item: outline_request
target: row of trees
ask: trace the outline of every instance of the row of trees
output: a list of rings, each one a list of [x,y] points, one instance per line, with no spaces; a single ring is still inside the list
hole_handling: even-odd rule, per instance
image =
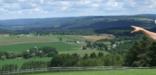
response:
[[[36,48],[38,47],[34,48],[30,48],[30,49],[25,51],[24,53],[23,51],[22,57],[25,58],[29,58],[38,56],[39,57],[52,57],[58,54],[58,51],[54,48],[48,47]]]
[[[86,54],[82,57],[79,56],[81,55],[75,54],[70,54],[72,55],[68,54],[60,54],[56,56],[54,56],[50,63],[49,67],[65,67],[69,66],[67,67],[71,66],[69,67],[74,66],[113,66],[111,65],[117,66],[121,66],[123,64],[123,60],[122,56],[121,56],[117,54],[111,55],[113,54],[104,54],[101,52],[97,54],[96,53]]]
[[[2,60],[7,59],[11,59],[15,58],[19,56],[18,54],[6,52],[0,52],[0,59]]]
[[[20,69],[22,70],[29,69],[34,69],[43,68],[47,68],[48,66],[48,62],[42,61],[28,61],[30,62],[25,62],[21,67]]]
[[[7,52],[0,52],[0,59],[2,60],[7,59],[11,59],[21,57],[25,58],[25,59],[33,57],[52,57],[58,54],[58,52],[55,48],[47,47],[44,47],[40,48],[31,48],[27,50],[20,54],[11,53]]]
[[[108,51],[110,47],[112,44],[113,43],[109,40],[110,41],[105,40],[107,41],[100,40],[102,41],[89,42],[91,41],[86,41],[86,47],[85,45],[83,49],[89,48],[93,49],[102,50]]]

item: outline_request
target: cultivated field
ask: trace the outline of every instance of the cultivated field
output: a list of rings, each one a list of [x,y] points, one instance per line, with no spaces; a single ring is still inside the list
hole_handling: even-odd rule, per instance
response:
[[[51,72],[39,73],[25,74],[26,75],[156,75],[156,69],[128,69],[126,70],[112,70],[98,71],[78,71],[68,72],[70,71],[64,72]]]
[[[95,41],[107,39],[113,39],[115,37],[113,35],[109,34],[104,34],[102,35],[94,35],[82,36],[84,38],[89,41]]]

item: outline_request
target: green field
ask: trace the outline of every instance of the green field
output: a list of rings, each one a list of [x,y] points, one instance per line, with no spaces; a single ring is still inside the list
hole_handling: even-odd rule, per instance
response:
[[[67,40],[71,41],[76,40],[81,40],[82,39],[80,35],[45,35],[39,36],[30,34],[28,35],[0,35],[0,46],[7,45],[18,44],[33,43],[41,43],[54,42],[58,42],[60,37],[61,38],[62,38],[63,41],[69,41]]]
[[[18,59],[19,58],[15,59],[10,59],[4,60],[0,60],[0,68],[2,65],[11,64],[15,64],[19,66],[20,67],[24,62],[33,61],[43,61],[48,62],[52,59],[48,57],[41,57],[43,58],[37,57],[33,57],[35,58],[25,59],[20,58]]]
[[[22,52],[34,47],[38,47],[38,48],[47,46],[50,47],[56,48],[59,51],[67,51],[76,50],[80,50],[81,47],[80,44],[77,44],[73,42],[75,41],[84,40],[78,35],[46,35],[42,36],[28,35],[21,35],[23,36],[17,35],[7,35],[9,36],[4,35],[0,35],[0,51],[3,51],[17,53]],[[62,38],[62,41],[59,40],[59,38]]]
[[[21,35],[23,36],[17,35],[7,35],[9,36],[4,35],[0,35],[0,51],[5,52],[20,53],[25,51],[31,48],[38,47],[38,48],[43,47],[47,47],[45,46],[56,48],[56,50],[60,53],[77,53],[82,55],[86,53],[98,52],[100,51],[94,50],[82,50],[81,47],[84,43],[83,42],[79,44],[75,43],[75,41],[84,41],[85,39],[80,35],[45,35],[41,36],[29,35]],[[62,38],[62,41],[59,40],[59,38]]]
[[[129,69],[125,70],[112,70],[98,71],[78,71],[68,72],[70,71],[64,72],[51,72],[43,73],[39,73],[25,74],[26,75],[156,75],[156,69]]]
[[[81,45],[71,44],[66,43],[62,42],[49,42],[45,43],[32,43],[20,44],[16,44],[10,45],[0,46],[0,51],[4,51],[16,53],[22,52],[27,50],[31,48],[38,47],[39,48],[44,47],[48,46],[46,47],[51,47],[55,48],[59,51],[66,51],[75,50],[79,50],[80,46]]]

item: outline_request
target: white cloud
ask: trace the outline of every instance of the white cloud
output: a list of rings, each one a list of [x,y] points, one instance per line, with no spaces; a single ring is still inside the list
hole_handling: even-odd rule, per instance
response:
[[[96,3],[92,4],[93,7],[99,7],[100,5]]]
[[[63,10],[64,11],[69,9],[70,7],[70,2],[66,1],[62,1],[60,2],[61,6],[61,10]]]
[[[113,10],[116,9],[114,10],[119,9],[123,9],[123,2],[122,1],[120,2],[116,0],[108,0],[106,3],[106,7],[111,10]]]
[[[92,3],[91,0],[80,0],[79,3],[82,4],[88,4]]]
[[[40,3],[43,4],[44,4],[45,1],[44,0],[40,0]]]
[[[149,0],[149,4],[148,2],[149,6],[149,8],[154,9],[156,9],[156,1],[154,0]]]
[[[3,8],[0,8],[0,12],[6,12],[7,10]]]
[[[68,7],[64,6],[60,9],[64,11],[68,9]]]
[[[42,9],[35,7],[37,8],[32,9],[35,11],[40,11]]]
[[[34,3],[31,3],[32,8],[34,8],[38,7],[38,4]]]
[[[77,15],[83,15],[81,14],[88,15],[98,14],[98,16],[100,12],[102,16],[103,14],[101,13],[107,14],[118,14],[123,12],[127,14],[132,14],[131,12],[138,14],[139,13],[143,13],[147,12],[151,13],[156,13],[156,1],[154,0],[0,0],[0,11],[1,15],[10,14],[16,14],[18,17],[18,14],[24,14],[22,15],[29,16],[27,15],[36,16],[44,16],[45,13],[51,15],[55,16],[60,15],[66,15],[70,16]],[[26,12],[28,13],[23,13]],[[37,11],[37,15],[36,13]],[[91,13],[88,13],[89,12]],[[34,15],[31,15],[32,14]],[[56,15],[53,15],[54,14]]]
[[[17,11],[18,14],[22,14],[24,12],[22,11]]]
[[[27,0],[17,0],[20,2],[25,2]]]
[[[12,4],[5,4],[0,7],[3,8],[7,10],[10,10],[11,13],[11,11],[20,10],[21,9],[20,5],[15,3],[10,3]]]
[[[69,1],[61,1],[60,3],[63,5],[69,5],[70,4]]]
[[[127,5],[128,3],[131,7],[135,7],[137,3],[136,2],[135,0],[128,0]]]

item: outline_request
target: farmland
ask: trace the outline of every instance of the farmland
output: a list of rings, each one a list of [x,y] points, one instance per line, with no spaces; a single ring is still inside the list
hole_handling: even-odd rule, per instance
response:
[[[110,43],[109,41],[114,39],[115,36],[111,35],[84,35],[86,36],[80,35],[38,35],[28,34],[26,35],[0,35],[0,52],[7,52],[11,53],[20,54],[32,48],[51,47],[56,49],[59,53],[59,54],[71,54],[71,55],[75,53],[79,55],[82,60],[86,53],[87,54],[89,55],[93,53],[97,54],[101,51],[104,55],[108,53],[108,54],[110,53],[104,50],[99,50],[95,48],[88,48],[84,50],[81,47],[87,44],[86,40],[89,41],[94,42],[100,40],[106,39],[105,43]],[[28,73],[24,75],[52,75],[50,74],[57,75],[84,75],[89,74],[94,75],[98,74],[99,75],[126,75],[155,75],[155,69],[130,69],[128,70],[117,70],[91,71],[76,71],[72,72],[70,71],[52,72],[34,73],[30,74]],[[47,63],[51,62],[52,58],[53,57],[39,57],[35,56],[27,59],[20,57],[15,58],[11,59],[4,59],[0,60],[0,68],[4,68],[1,66],[8,65],[16,65],[19,67],[16,69],[22,69],[20,68],[24,65],[23,64],[27,63],[28,66],[32,62],[43,62]],[[89,61],[90,62],[96,61],[97,58],[100,60],[107,60],[111,62],[115,60],[112,60],[113,57],[111,56],[106,56],[106,58],[102,57],[101,58],[97,57],[94,58],[94,54],[92,59],[92,57],[88,57],[88,61],[87,59],[86,62],[80,61],[78,62],[82,62],[79,64],[84,64]],[[100,64],[103,64],[99,61],[98,60],[100,66],[103,66]],[[113,63],[109,63],[105,62],[107,64],[111,64]],[[119,55],[119,59],[116,60],[121,60]],[[96,64],[98,63],[94,63],[92,64]],[[119,43],[121,42],[116,42]],[[97,42],[97,44],[96,47],[98,44]],[[98,48],[101,49],[103,48]],[[109,58],[108,60],[107,57]],[[68,56],[70,55],[66,55]],[[66,59],[68,59],[67,57]],[[120,64],[120,61],[119,62]],[[117,63],[118,65],[118,62]]]
[[[104,34],[99,36],[95,35],[83,36],[81,36],[87,40],[92,41],[97,41],[103,39],[110,39],[110,40],[114,38],[116,36],[114,36],[110,34]]]
[[[61,40],[66,41],[70,40],[68,39],[73,40],[78,40],[79,39],[80,40],[81,39],[79,35],[40,35],[42,36],[30,34],[26,35],[11,35],[7,34],[9,35],[5,34],[7,35],[0,35],[0,46],[7,45],[17,44],[32,43],[41,43],[54,42],[58,42],[59,40],[59,38],[64,38]]]
[[[81,52],[78,50],[81,50],[81,46],[85,44],[84,41],[87,40],[92,40],[89,38],[93,38],[93,42],[95,37],[99,37],[98,40],[103,39],[107,39],[108,37],[109,36],[104,37],[106,36],[95,36],[97,35],[92,36],[88,36],[74,35],[48,35],[38,36],[30,34],[31,35],[0,35],[0,51],[4,51],[8,52],[19,53],[29,49],[29,48],[38,47],[42,47],[47,46],[56,48],[59,52],[65,52],[69,51],[74,52]],[[75,42],[79,41],[82,43],[77,43]]]
[[[7,51],[16,53],[21,52],[30,48],[37,46],[37,47],[50,46],[55,47],[59,50],[61,51],[66,50],[72,50],[75,46],[76,48],[80,46],[79,45],[73,44],[69,43],[71,42],[65,42],[68,41],[70,39],[72,41],[76,39],[74,37],[80,38],[77,36],[71,36],[70,35],[68,36],[64,35],[66,36],[61,35],[63,36],[55,35],[43,36],[27,35],[22,35],[24,36],[20,35],[22,36],[18,35],[11,35],[5,36],[7,35],[1,35],[0,38],[0,51]],[[63,41],[59,41],[59,38],[63,38]],[[74,38],[72,39],[71,37],[72,37]]]
[[[39,36],[31,34],[27,35],[10,35],[4,34],[6,35],[0,35],[0,52],[7,52],[12,53],[19,54],[31,48],[38,47],[38,48],[43,47],[51,47],[56,48],[57,51],[61,54],[65,54],[69,53],[70,54],[77,53],[81,55],[83,55],[87,53],[88,54],[95,52],[96,53],[101,51],[99,51],[94,49],[92,50],[83,50],[82,51],[81,46],[85,44],[85,42],[83,42],[87,39],[80,35],[43,35]],[[51,58],[47,57],[43,57],[41,58],[33,57],[35,58],[27,59],[20,58],[10,59],[0,60],[0,66],[8,64],[17,64],[19,66],[24,63],[24,62],[37,60],[38,61],[44,61],[49,62]],[[103,36],[104,38],[100,38],[102,39],[104,39],[106,38]],[[78,43],[75,41],[79,41],[79,43]]]
[[[32,43],[18,44],[8,45],[4,46],[0,46],[0,51],[6,51],[10,52],[17,53],[24,51],[30,48],[37,47],[41,47],[48,46],[53,47],[60,51],[66,51],[75,50],[80,48],[78,44],[78,46],[74,44],[70,44],[61,42],[48,42],[46,43]]]

